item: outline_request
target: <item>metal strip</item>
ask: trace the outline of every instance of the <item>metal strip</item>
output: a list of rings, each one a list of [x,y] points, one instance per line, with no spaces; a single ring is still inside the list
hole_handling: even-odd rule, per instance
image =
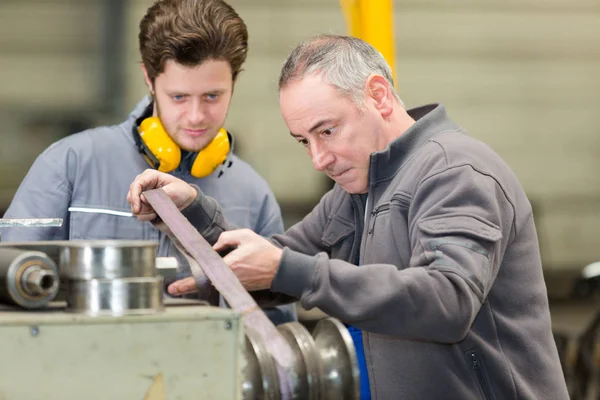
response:
[[[158,215],[176,237],[179,242],[201,267],[212,283],[233,309],[241,313],[243,322],[246,327],[260,335],[263,340],[268,351],[276,362],[280,382],[281,397],[286,400],[291,398],[292,386],[291,368],[294,360],[294,355],[288,343],[246,290],[229,267],[212,247],[180,212],[165,192],[161,189],[155,189],[142,193]]]
[[[58,227],[62,226],[63,219],[59,218],[40,218],[20,219],[16,219],[0,218],[0,227]]]

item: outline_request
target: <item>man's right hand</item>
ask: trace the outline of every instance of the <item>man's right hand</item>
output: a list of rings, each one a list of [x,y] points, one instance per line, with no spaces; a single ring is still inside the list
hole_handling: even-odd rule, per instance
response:
[[[137,176],[130,186],[127,199],[131,206],[132,213],[141,221],[151,221],[157,218],[157,215],[145,198],[142,193],[148,190],[162,188],[177,207],[182,210],[191,204],[197,195],[197,191],[190,185],[184,181],[166,173],[151,169],[147,169],[141,174]]]

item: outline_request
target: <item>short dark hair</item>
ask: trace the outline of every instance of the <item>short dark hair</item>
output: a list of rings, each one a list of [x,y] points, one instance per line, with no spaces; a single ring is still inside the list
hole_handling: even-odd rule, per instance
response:
[[[164,70],[165,63],[169,60],[173,60],[180,64],[188,66],[196,66],[207,60],[224,60],[230,64],[234,81],[238,75],[246,58],[248,49],[248,35],[247,28],[244,22],[230,5],[221,0],[158,0],[148,9],[146,14],[140,23],[139,40],[139,47],[143,64],[147,71],[149,79],[153,82],[158,75]]]

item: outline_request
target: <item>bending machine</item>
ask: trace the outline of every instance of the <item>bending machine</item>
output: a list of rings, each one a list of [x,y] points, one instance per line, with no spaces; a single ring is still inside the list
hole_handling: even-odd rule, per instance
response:
[[[164,295],[165,279],[174,276],[178,268],[176,259],[155,258],[156,243],[147,241],[55,241],[51,242],[0,243],[0,398],[10,400],[29,400],[45,398],[78,399],[138,399],[151,400],[174,399],[282,399],[276,366],[259,334],[245,330],[239,313],[195,300],[172,299]],[[294,362],[291,368],[292,392],[284,397],[296,399],[359,399],[358,367],[352,339],[343,324],[331,317],[319,322],[312,334],[300,323],[278,325],[278,330],[294,352]]]

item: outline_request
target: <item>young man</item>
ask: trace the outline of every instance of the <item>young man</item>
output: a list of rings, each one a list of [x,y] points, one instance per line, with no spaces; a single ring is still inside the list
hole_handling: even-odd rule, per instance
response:
[[[54,228],[3,229],[2,241],[60,240],[75,239],[137,239],[159,241],[158,256],[170,256],[176,251],[167,237],[150,223],[139,221],[131,215],[126,197],[131,181],[146,168],[152,167],[197,185],[221,203],[225,216],[237,226],[251,229],[260,235],[267,236],[284,231],[280,209],[267,183],[248,165],[232,153],[233,137],[222,129],[230,103],[234,85],[247,55],[248,36],[246,25],[231,6],[220,0],[159,0],[150,7],[140,24],[139,41],[143,74],[151,95],[141,100],[127,119],[119,125],[100,127],[70,136],[53,144],[38,157],[20,186],[4,218],[33,218],[52,217],[65,219],[62,227]],[[295,320],[295,309],[290,304],[276,309],[267,310],[268,315],[277,323]]]
[[[141,194],[145,190],[161,186],[217,250],[235,248],[223,258],[246,288],[277,299],[299,299],[305,308],[317,307],[350,325],[361,366],[361,395],[362,399],[569,399],[551,330],[549,308],[531,206],[516,177],[495,152],[470,136],[447,117],[444,106],[437,104],[406,110],[394,89],[389,66],[373,47],[358,39],[340,36],[321,36],[300,45],[289,56],[280,76],[280,103],[282,115],[293,137],[305,147],[315,167],[335,180],[336,185],[304,220],[270,241],[247,230],[232,230],[218,212],[216,202],[186,183],[153,170],[146,172],[133,181],[128,198],[140,220],[156,217]],[[168,291],[177,295],[194,289],[194,282],[188,279],[172,284]]]

